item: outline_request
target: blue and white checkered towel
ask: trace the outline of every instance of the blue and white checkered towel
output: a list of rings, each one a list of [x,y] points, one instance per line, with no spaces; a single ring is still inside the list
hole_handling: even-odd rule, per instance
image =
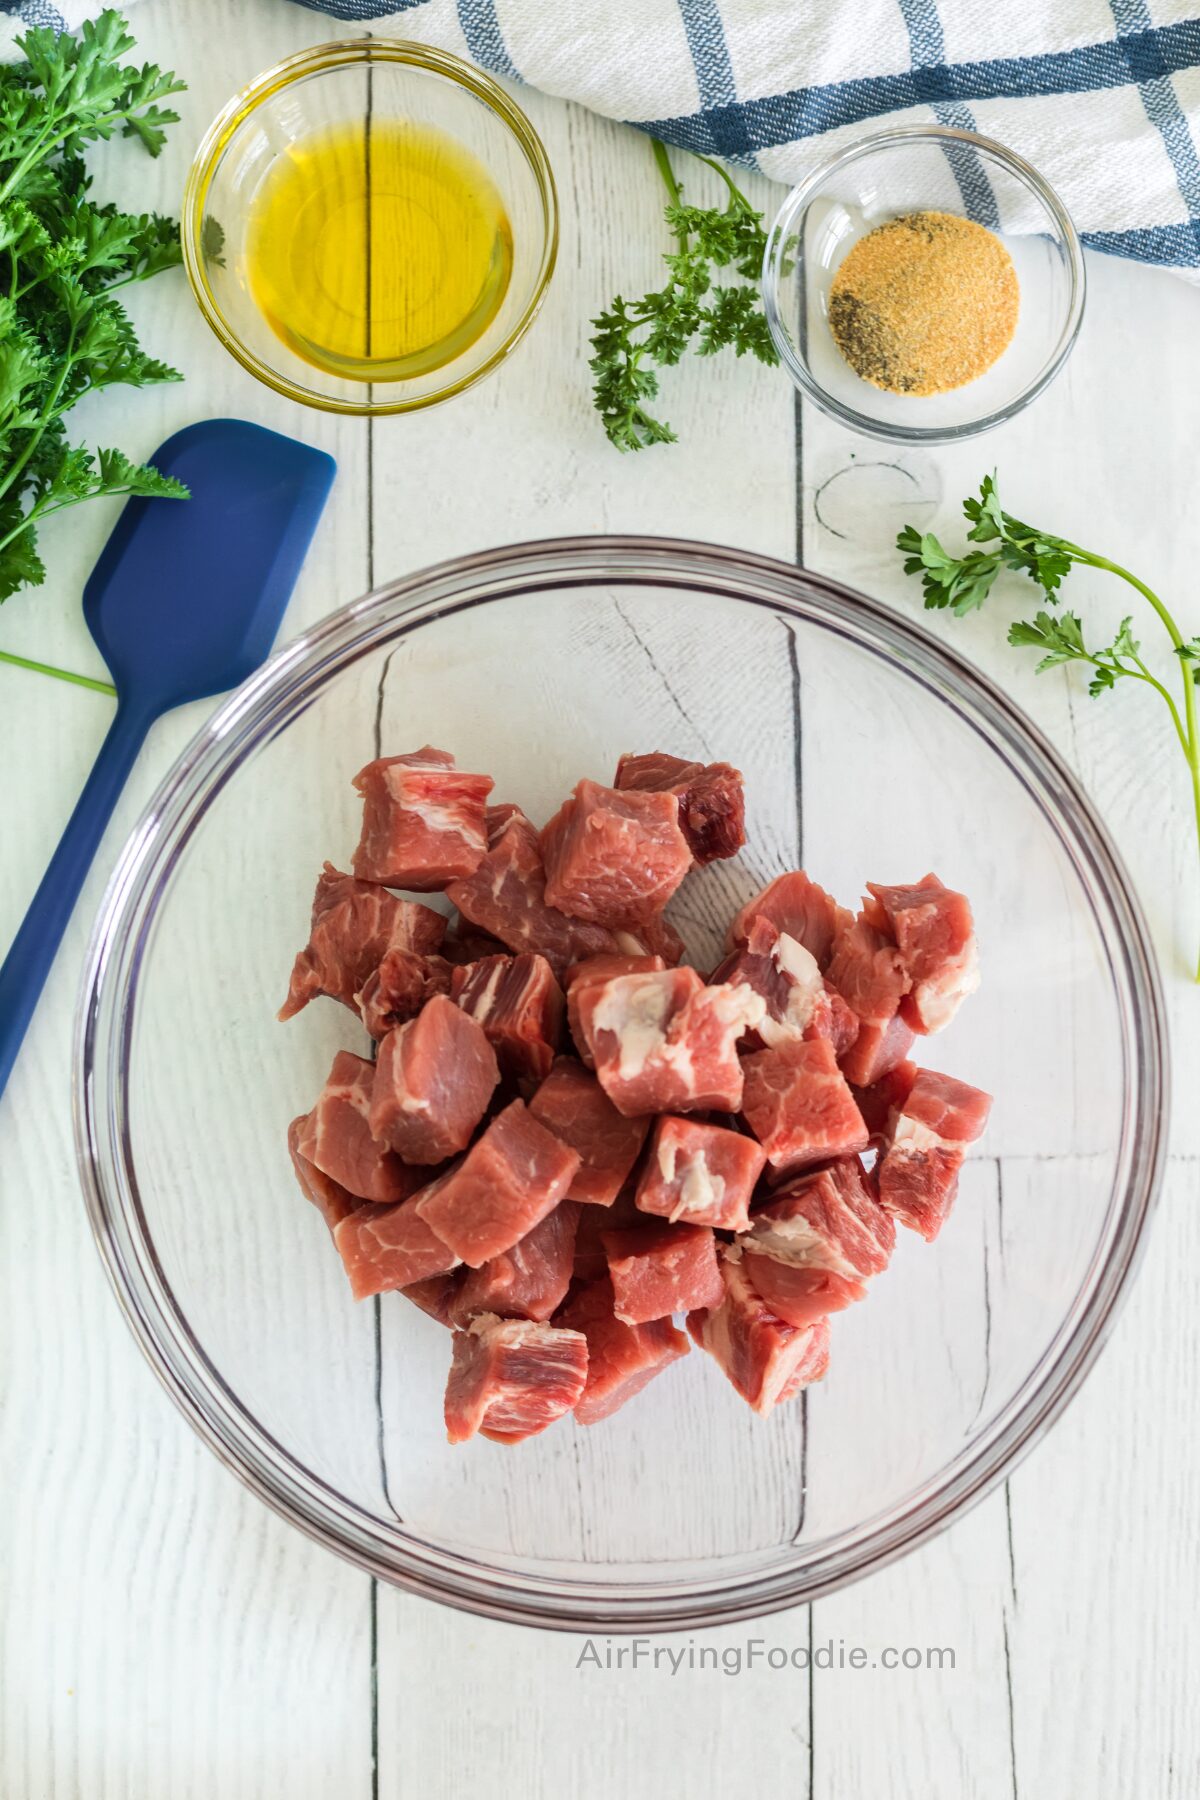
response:
[[[652,131],[669,143],[751,165],[788,184],[877,124],[938,120],[993,136],[1028,158],[1058,189],[1090,247],[1200,272],[1200,5],[1179,0],[391,0],[300,0],[343,19],[376,20],[389,14],[398,33],[456,51],[483,67]]]
[[[1200,3],[1196,0],[299,0],[312,9],[366,24],[388,19],[395,33],[456,51],[482,67],[651,131],[671,144],[744,163],[789,184],[878,123],[938,121],[979,130],[1025,155],[1058,188],[1087,244],[1094,248],[1200,274]],[[91,9],[84,0],[0,0],[0,9],[40,23],[65,14],[69,24]]]

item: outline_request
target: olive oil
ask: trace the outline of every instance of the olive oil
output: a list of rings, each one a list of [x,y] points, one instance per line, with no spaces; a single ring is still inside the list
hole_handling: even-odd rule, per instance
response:
[[[306,361],[334,375],[361,381],[406,379],[438,369],[457,358],[485,332],[503,301],[512,270],[512,232],[499,194],[487,171],[460,143],[430,126],[373,119],[332,127],[295,142],[279,157],[260,189],[247,238],[248,277],[256,303],[279,337]]]

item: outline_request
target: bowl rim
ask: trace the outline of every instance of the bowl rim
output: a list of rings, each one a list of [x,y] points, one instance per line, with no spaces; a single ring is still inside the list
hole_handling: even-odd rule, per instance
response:
[[[997,1485],[1061,1412],[1094,1362],[1130,1284],[1160,1187],[1167,1147],[1168,1048],[1161,986],[1147,926],[1121,859],[1080,783],[1044,735],[990,679],[906,616],[827,577],[754,553],[677,539],[630,536],[578,536],[516,544],[453,559],[374,589],[286,645],[219,706],[160,783],[118,860],[94,926],[80,988],[73,1052],[73,1103],[77,1157],[90,1223],[118,1301],[151,1367],[195,1430],[233,1472],[282,1517],[379,1579],[470,1612],[544,1628],[617,1632],[688,1629],[751,1618],[819,1597],[885,1565],[933,1536]],[[188,840],[243,759],[307,706],[332,676],[415,628],[508,596],[601,585],[703,590],[815,623],[893,663],[953,708],[999,754],[1014,753],[1016,778],[1033,775],[1060,816],[1059,835],[1092,906],[1118,1003],[1126,1082],[1115,1176],[1103,1233],[1075,1299],[1034,1369],[966,1453],[898,1504],[798,1556],[750,1553],[732,1578],[663,1578],[606,1583],[547,1567],[547,1575],[445,1548],[393,1527],[345,1498],[281,1447],[240,1402],[202,1350],[174,1299],[141,1210],[129,1136],[127,1078],[140,971],[148,931]]]
[[[556,184],[546,148],[525,112],[492,77],[450,52],[403,38],[371,37],[326,41],[291,55],[256,76],[226,102],[204,133],[187,174],[181,211],[180,238],[186,277],[203,318],[226,350],[253,376],[276,393],[317,410],[357,417],[379,417],[421,410],[463,393],[498,368],[526,334],[540,310],[556,264],[559,240],[559,214]],[[271,96],[300,80],[355,64],[398,63],[444,78],[474,94],[508,131],[522,150],[536,182],[542,200],[544,227],[540,258],[525,307],[504,340],[482,362],[422,397],[372,398],[374,384],[364,383],[365,400],[345,399],[292,379],[255,354],[227,320],[207,277],[203,244],[205,205],[220,160],[242,127]],[[403,384],[380,382],[379,387],[394,388]]]
[[[765,318],[780,361],[795,386],[828,415],[864,435],[891,442],[926,445],[955,442],[987,432],[1015,417],[1044,392],[1060,372],[1077,340],[1085,312],[1087,287],[1086,264],[1075,223],[1058,193],[1029,161],[998,141],[972,130],[936,124],[898,126],[868,135],[827,160],[789,191],[770,228],[763,260],[761,287]],[[830,393],[796,354],[779,305],[779,288],[784,249],[800,211],[828,180],[856,162],[881,150],[922,141],[941,146],[960,143],[999,163],[1029,189],[1054,224],[1065,247],[1071,287],[1066,318],[1053,351],[1034,378],[1013,399],[989,413],[957,425],[915,426],[880,419],[849,405]]]

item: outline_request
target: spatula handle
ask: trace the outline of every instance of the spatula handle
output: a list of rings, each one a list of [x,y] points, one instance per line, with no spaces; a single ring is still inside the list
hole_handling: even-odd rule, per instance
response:
[[[150,719],[120,704],[84,789],[0,971],[0,1094],[4,1089],[38,999],[103,834],[148,730]]]

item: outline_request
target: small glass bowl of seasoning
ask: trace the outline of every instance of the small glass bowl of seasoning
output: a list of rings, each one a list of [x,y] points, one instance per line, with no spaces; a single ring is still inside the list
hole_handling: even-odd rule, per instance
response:
[[[1017,414],[1047,387],[1067,359],[1081,325],[1085,296],[1085,269],[1079,237],[1061,200],[1031,165],[1001,145],[974,133],[947,127],[914,125],[870,136],[836,157],[790,193],[770,231],[763,275],[764,308],[773,340],[792,381],[824,411],[866,435],[902,442],[946,442],[986,431]]]
[[[559,229],[554,181],[544,147],[524,113],[494,81],[451,54],[408,42],[372,39],[319,45],[265,72],[230,102],[209,129],[196,155],[186,188],[181,231],[186,269],[201,312],[227,349],[255,376],[289,398],[330,411],[364,415],[410,411],[456,395],[498,366],[524,335],[539,308],[555,262]]]

